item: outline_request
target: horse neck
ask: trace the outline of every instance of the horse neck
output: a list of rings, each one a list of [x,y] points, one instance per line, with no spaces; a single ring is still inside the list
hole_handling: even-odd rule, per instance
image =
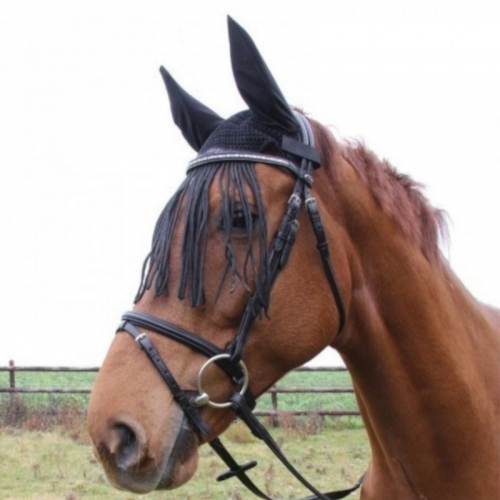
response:
[[[365,184],[351,171],[337,190],[341,201],[350,252],[351,288],[347,327],[334,344],[343,357],[352,376],[362,414],[371,442],[373,461],[368,481],[388,483],[389,478],[399,484],[397,494],[419,497],[425,489],[432,499],[443,492],[439,489],[458,473],[468,478],[475,466],[470,464],[470,458],[491,454],[492,429],[497,427],[498,329],[487,317],[482,306],[470,294],[454,275],[441,257],[429,259],[404,236],[391,217],[378,207]],[[463,484],[458,482],[457,493],[463,494]],[[492,465],[499,464],[496,456],[490,457]]]

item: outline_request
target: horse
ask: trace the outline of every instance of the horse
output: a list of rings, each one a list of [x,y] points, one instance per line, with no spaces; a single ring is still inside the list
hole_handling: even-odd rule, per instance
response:
[[[182,89],[166,69],[161,68],[175,122],[198,156],[189,166],[187,177],[159,217],[132,312],[125,314],[97,377],[88,406],[88,426],[95,453],[112,485],[135,492],[177,488],[188,481],[197,469],[199,447],[206,443],[219,447],[219,437],[238,414],[260,438],[265,432],[251,415],[254,400],[288,372],[308,361],[329,345],[339,352],[349,371],[371,448],[371,457],[361,490],[361,499],[495,499],[499,497],[499,353],[500,311],[475,299],[451,269],[438,244],[447,225],[443,213],[431,206],[417,183],[377,157],[363,143],[337,140],[326,127],[290,107],[248,33],[229,17],[231,60],[236,86],[249,108],[225,120]],[[241,478],[252,465],[239,466],[228,460],[231,475]],[[316,498],[341,498],[312,490]]]

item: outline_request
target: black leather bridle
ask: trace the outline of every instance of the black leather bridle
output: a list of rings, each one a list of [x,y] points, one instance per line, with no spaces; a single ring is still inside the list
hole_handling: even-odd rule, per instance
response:
[[[199,336],[158,318],[139,312],[128,312],[123,315],[117,332],[125,331],[132,336],[151,361],[166,383],[193,428],[198,434],[208,436],[211,430],[201,417],[199,408],[207,405],[217,408],[231,408],[257,438],[261,439],[299,481],[314,494],[303,500],[330,500],[343,498],[360,487],[363,477],[352,488],[328,493],[321,493],[313,486],[290,464],[266,429],[252,413],[256,401],[248,388],[248,373],[242,358],[254,321],[258,317],[261,306],[256,294],[249,299],[233,342],[224,350]],[[314,146],[314,136],[309,123],[302,115],[295,113],[301,132],[301,142],[284,136],[281,148],[298,159],[297,163],[280,157],[237,151],[201,155],[189,164],[188,171],[204,165],[226,161],[240,161],[259,162],[287,169],[296,177],[295,185],[272,245],[270,255],[271,286],[287,263],[299,226],[298,218],[303,201],[305,205],[317,240],[317,246],[339,315],[339,334],[343,329],[346,319],[345,307],[330,259],[329,248],[316,201],[311,192],[313,182],[312,171],[320,165],[319,155]],[[188,391],[181,389],[152,342],[146,334],[141,332],[138,327],[160,334],[183,344],[207,357],[207,361],[200,370],[198,377],[198,396],[193,398]],[[214,403],[203,390],[202,377],[205,370],[212,363],[217,364],[231,379],[240,390],[229,396],[226,403]],[[251,481],[245,472],[258,464],[254,461],[242,465],[238,464],[223,445],[218,437],[208,443],[230,469],[217,477],[218,482],[235,476],[250,490],[260,498],[272,500]]]

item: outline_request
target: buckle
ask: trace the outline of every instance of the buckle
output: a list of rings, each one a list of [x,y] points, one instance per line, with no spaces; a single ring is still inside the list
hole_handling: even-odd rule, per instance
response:
[[[145,333],[142,333],[136,337],[135,338],[134,340],[140,345],[141,340],[142,340],[147,337]]]
[[[314,180],[311,174],[305,174],[304,177],[304,179],[309,186],[310,188],[313,184]]]

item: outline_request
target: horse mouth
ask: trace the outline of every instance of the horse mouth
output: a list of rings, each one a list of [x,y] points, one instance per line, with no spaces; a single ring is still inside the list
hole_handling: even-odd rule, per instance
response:
[[[198,452],[199,440],[195,433],[187,422],[186,417],[184,417],[178,434],[171,452],[157,486],[155,489],[174,489],[186,483],[193,476],[196,471],[198,463]]]

